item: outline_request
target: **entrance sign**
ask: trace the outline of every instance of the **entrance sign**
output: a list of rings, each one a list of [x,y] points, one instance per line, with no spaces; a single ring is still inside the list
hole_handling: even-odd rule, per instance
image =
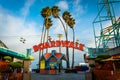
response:
[[[83,50],[84,44],[78,44],[78,42],[75,43],[71,41],[65,41],[61,40],[58,40],[54,41],[48,42],[37,44],[39,45],[35,45],[33,46],[34,52],[38,52],[36,51],[41,50],[48,48],[55,47],[61,47],[59,46],[63,47],[74,48],[80,50],[84,51]]]

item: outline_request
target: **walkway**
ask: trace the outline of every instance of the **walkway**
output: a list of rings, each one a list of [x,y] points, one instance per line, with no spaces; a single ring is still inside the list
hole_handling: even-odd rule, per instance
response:
[[[80,73],[75,74],[77,73],[63,73],[55,75],[41,75],[38,73],[32,73],[32,80],[85,80],[85,72],[78,72]]]

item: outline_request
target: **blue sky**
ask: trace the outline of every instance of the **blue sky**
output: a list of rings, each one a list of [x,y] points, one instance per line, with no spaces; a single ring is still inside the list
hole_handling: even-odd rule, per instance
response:
[[[1,13],[5,15],[9,15],[13,17],[22,19],[25,24],[32,22],[35,22],[36,24],[35,28],[41,29],[42,23],[43,23],[43,19],[41,15],[40,16],[40,12],[44,7],[48,6],[53,7],[51,6],[57,5],[59,6],[61,10],[61,14],[60,15],[65,11],[67,10],[67,11],[71,12],[72,16],[76,19],[76,25],[75,25],[77,32],[76,30],[76,34],[79,34],[79,30],[83,32],[83,30],[89,27],[92,28],[91,23],[96,15],[97,14],[96,10],[97,12],[96,5],[96,0],[93,2],[92,2],[89,0],[53,0],[55,1],[51,0],[29,0],[31,1],[23,0],[0,0],[0,3]],[[91,30],[90,32],[92,32]]]
[[[60,17],[65,10],[69,11],[70,12],[76,21],[75,28],[76,35],[76,39],[79,39],[80,43],[82,43],[86,45],[88,47],[94,47],[94,43],[93,28],[92,23],[98,12],[97,11],[97,4],[96,6],[97,0],[0,0],[0,38],[3,42],[7,43],[6,44],[9,48],[19,52],[24,53],[26,52],[26,48],[32,48],[32,46],[39,43],[40,39],[41,32],[42,28],[43,20],[42,16],[40,14],[41,9],[47,6],[51,7],[55,5],[59,6],[60,10],[61,8]],[[51,17],[53,21],[53,25],[51,29],[50,30],[50,34],[53,40],[56,40],[57,38],[57,34],[61,33],[62,35],[63,33],[63,39],[65,39],[64,36],[65,38],[64,33],[62,28],[61,30],[61,26],[62,26],[58,19]],[[83,53],[85,53],[86,52],[77,51],[77,50],[75,51],[76,55],[76,66],[79,62],[83,62]],[[24,44],[23,44],[19,41],[20,37],[22,37],[26,39],[26,43]],[[73,30],[69,29],[69,40],[71,40],[72,36],[72,31]],[[36,52],[35,54],[31,54],[37,58],[34,62],[37,62],[38,60],[38,55]],[[120,9],[118,7],[118,11],[115,13],[119,14]],[[64,54],[64,50],[63,48],[63,52]],[[118,14],[117,16],[119,16]]]

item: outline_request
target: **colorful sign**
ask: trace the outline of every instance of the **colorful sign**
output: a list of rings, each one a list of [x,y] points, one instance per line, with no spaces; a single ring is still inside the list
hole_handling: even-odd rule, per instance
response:
[[[38,52],[36,51],[41,50],[48,48],[55,47],[61,47],[59,46],[63,47],[74,48],[80,50],[84,51],[83,50],[84,44],[80,44],[77,42],[75,43],[71,41],[65,41],[61,40],[60,42],[60,40],[56,40],[56,41],[47,42],[38,44],[39,45],[35,45],[33,46],[34,52]]]

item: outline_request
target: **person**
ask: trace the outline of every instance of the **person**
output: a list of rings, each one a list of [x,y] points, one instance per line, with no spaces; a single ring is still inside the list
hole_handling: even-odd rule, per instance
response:
[[[8,75],[10,74],[6,73],[4,77],[4,80],[8,80]]]

